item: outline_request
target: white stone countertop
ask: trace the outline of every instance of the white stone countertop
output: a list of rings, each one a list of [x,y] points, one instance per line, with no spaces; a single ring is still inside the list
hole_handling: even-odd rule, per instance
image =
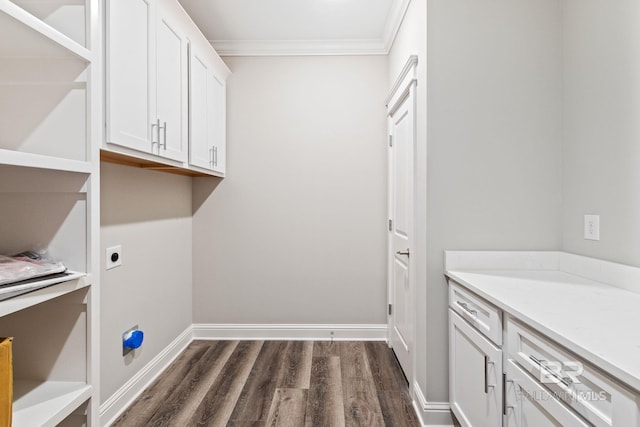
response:
[[[481,269],[460,269],[445,269],[447,276],[495,305],[508,314],[572,351],[582,358],[640,393],[640,294],[555,269],[544,270],[508,269],[485,270]]]

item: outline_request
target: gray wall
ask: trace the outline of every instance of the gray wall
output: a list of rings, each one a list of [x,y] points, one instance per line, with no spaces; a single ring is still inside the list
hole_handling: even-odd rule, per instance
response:
[[[565,0],[563,13],[564,65],[564,123],[563,250],[570,252],[633,265],[640,266],[640,148],[640,3],[635,0],[622,0],[611,2],[600,0]],[[600,214],[600,241],[583,240],[583,214]]]
[[[378,324],[386,322],[386,130],[384,99],[387,92],[387,58],[383,56],[328,57],[253,57],[224,59],[233,73],[228,82],[228,177],[218,183],[208,179],[194,179],[194,262],[194,287],[193,302],[195,323],[286,324]]]
[[[165,348],[192,323],[192,269],[191,260],[192,238],[191,199],[191,178],[111,164],[101,163],[101,255],[105,254],[105,248],[121,244],[123,251],[122,266],[105,272],[103,263],[101,274],[101,394],[102,403]],[[146,333],[143,347],[126,357],[122,357],[122,333],[137,324]]]
[[[479,2],[463,2],[447,0],[428,0],[428,72],[427,259],[427,356],[426,397],[428,401],[447,401],[447,297],[443,269],[443,251],[471,249],[559,249],[561,245],[561,219],[562,63],[561,4],[555,0],[526,1],[490,0]]]

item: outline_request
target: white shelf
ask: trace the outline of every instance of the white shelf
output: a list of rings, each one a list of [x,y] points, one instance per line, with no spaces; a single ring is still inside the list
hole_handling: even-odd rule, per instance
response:
[[[61,296],[82,288],[89,286],[90,282],[89,278],[85,273],[73,272],[71,275],[63,278],[48,279],[46,278],[33,284],[34,285],[52,285],[47,287],[43,288],[8,299],[0,302],[0,317],[8,315],[41,303]]]
[[[4,149],[0,149],[0,165],[5,165],[26,167],[53,170],[82,173],[88,174],[92,172],[92,167],[91,163],[82,161],[29,153],[9,150]]]
[[[68,382],[48,381],[44,382],[32,381],[18,381],[14,381],[13,423],[13,427],[54,426],[62,421],[82,404],[91,397],[91,386],[80,382]]]
[[[0,40],[0,56],[11,57],[65,57],[74,56],[91,63],[93,56],[92,52],[83,46],[24,10],[10,0],[0,0],[0,26],[3,32],[3,36]],[[15,42],[20,39],[20,43]]]

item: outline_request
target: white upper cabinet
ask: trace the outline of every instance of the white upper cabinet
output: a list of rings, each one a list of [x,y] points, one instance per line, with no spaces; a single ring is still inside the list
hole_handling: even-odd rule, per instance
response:
[[[103,160],[191,175],[224,175],[226,160],[226,81],[229,71],[210,44],[176,0],[106,0],[106,139],[103,148]]]
[[[225,172],[226,158],[226,84],[224,79],[216,74],[214,62],[207,51],[203,51],[192,45],[190,52],[190,152],[189,162],[191,166],[210,170],[222,176]]]
[[[107,2],[106,52],[107,72],[106,92],[107,100],[107,128],[106,138],[108,142],[151,154],[153,148],[152,141],[152,125],[152,116],[156,112],[151,108],[155,103],[155,87],[152,91],[151,51],[155,44],[155,38],[151,36],[155,29],[155,22],[153,18],[155,10],[150,0],[112,0]],[[157,123],[154,116],[153,123]]]
[[[108,0],[107,5],[107,58],[106,86],[107,90],[107,129],[106,142],[137,151],[156,155],[179,161],[186,161],[187,153],[187,40],[180,26],[173,17],[176,13],[170,9],[171,3],[162,3],[151,0]]]
[[[180,161],[186,161],[188,149],[187,116],[188,83],[187,76],[187,41],[183,31],[173,17],[172,12],[169,8],[170,4],[165,6],[161,4],[158,8],[157,14],[156,41],[156,119],[158,123],[158,152],[161,156]]]

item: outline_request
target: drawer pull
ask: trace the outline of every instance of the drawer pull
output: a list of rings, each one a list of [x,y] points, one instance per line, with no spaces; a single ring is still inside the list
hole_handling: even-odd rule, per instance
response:
[[[547,361],[539,359],[532,355],[528,357],[538,366],[540,370],[543,370],[548,373],[559,382],[563,383],[566,387],[570,387],[573,383],[573,380],[569,377],[562,377],[556,372],[550,369],[546,364]]]
[[[475,317],[477,317],[477,311],[469,308],[467,303],[459,301],[456,301],[456,304],[460,306],[464,310],[471,315]]]

